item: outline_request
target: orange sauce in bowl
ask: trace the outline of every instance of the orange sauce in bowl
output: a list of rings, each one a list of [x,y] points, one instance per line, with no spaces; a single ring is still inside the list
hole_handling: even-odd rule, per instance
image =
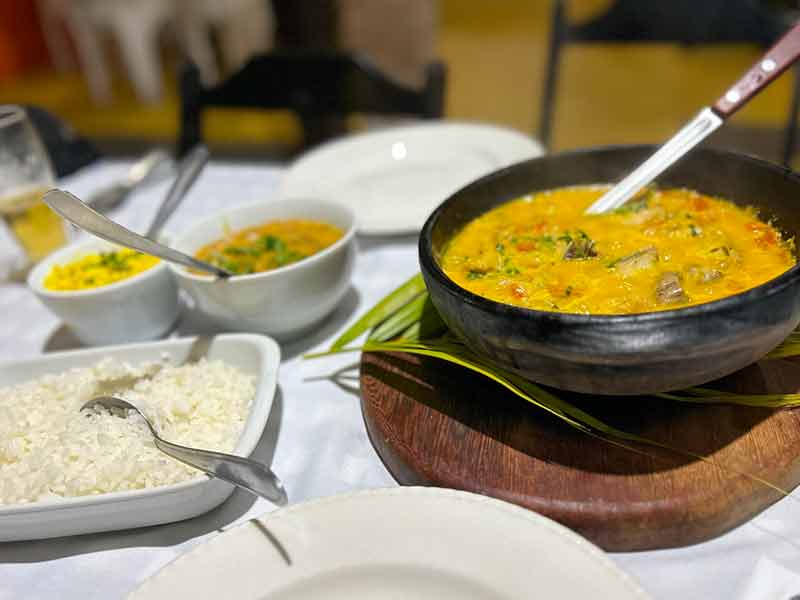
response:
[[[343,236],[343,230],[327,223],[310,220],[291,219],[275,221],[229,233],[222,238],[203,247],[195,253],[195,257],[238,275],[257,273],[273,270],[294,263],[311,256],[330,246]]]
[[[672,309],[716,300],[750,289],[780,275],[796,263],[793,240],[786,240],[773,225],[759,219],[755,210],[687,189],[652,189],[613,212],[589,216],[583,211],[604,193],[606,186],[580,186],[537,193],[505,203],[470,221],[450,242],[440,262],[449,278],[469,291],[496,301],[539,310],[587,314],[627,314]]]

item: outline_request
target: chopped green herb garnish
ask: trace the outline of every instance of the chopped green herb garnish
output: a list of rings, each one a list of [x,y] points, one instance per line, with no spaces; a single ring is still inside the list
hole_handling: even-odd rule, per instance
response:
[[[552,250],[555,246],[555,241],[552,236],[548,235],[544,235],[536,239],[537,243],[541,245],[546,246]]]
[[[574,238],[566,234],[569,239],[566,249],[563,256],[563,260],[577,260],[590,258],[598,256],[594,241],[582,230],[577,230]]]
[[[116,251],[105,253],[100,253],[100,265],[114,271],[126,271],[130,269],[126,258],[119,255]]]
[[[645,197],[643,199],[631,201],[610,212],[613,214],[624,214],[640,212],[648,207],[648,201]]]
[[[655,192],[655,188],[650,188],[641,192],[639,196],[629,201],[611,212],[611,214],[623,214],[639,212],[647,208],[652,197]]]
[[[286,249],[285,250],[276,252],[276,256],[275,259],[278,266],[283,266],[291,263],[296,262],[306,257],[300,253]]]
[[[221,257],[216,259],[214,262],[218,266],[235,274],[243,274],[242,271],[243,269],[241,264],[237,262],[231,261]]]
[[[265,250],[278,252],[286,249],[286,245],[281,239],[271,235],[266,235],[260,240]]]
[[[263,254],[263,250],[259,248],[248,247],[230,246],[231,247],[226,247],[223,251],[224,254],[232,256],[250,256],[257,257]]]

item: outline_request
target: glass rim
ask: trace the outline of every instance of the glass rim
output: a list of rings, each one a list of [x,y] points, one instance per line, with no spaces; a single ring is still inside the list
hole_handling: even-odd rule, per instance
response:
[[[27,114],[25,110],[22,106],[13,104],[0,104],[0,127],[3,127],[25,121],[27,118]]]

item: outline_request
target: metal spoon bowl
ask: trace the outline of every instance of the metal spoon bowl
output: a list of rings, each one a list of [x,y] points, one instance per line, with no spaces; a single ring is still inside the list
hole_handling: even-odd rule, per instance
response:
[[[161,438],[147,417],[134,405],[120,398],[112,396],[99,396],[85,403],[80,410],[89,410],[99,407],[107,409],[113,414],[126,418],[133,410],[142,417],[153,436],[156,448],[175,459],[246,490],[281,506],[287,504],[287,495],[279,478],[265,465],[257,461],[233,455],[175,444]]]

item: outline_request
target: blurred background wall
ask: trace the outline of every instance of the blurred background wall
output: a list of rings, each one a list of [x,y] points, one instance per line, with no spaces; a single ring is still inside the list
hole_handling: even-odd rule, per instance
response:
[[[551,4],[548,0],[313,0],[230,0],[6,0],[0,4],[0,102],[36,104],[63,118],[107,152],[128,152],[153,143],[173,144],[178,129],[175,71],[187,48],[205,60],[208,78],[224,77],[250,52],[275,47],[338,47],[362,51],[400,80],[418,85],[424,64],[435,56],[447,64],[446,118],[488,121],[536,134],[550,28]],[[653,142],[665,138],[700,107],[714,100],[760,53],[752,45],[686,46],[671,44],[637,44],[634,48],[612,44],[568,46],[563,56],[553,123],[553,149],[623,142]],[[292,145],[300,134],[293,115],[250,111],[216,111],[208,116],[206,131],[210,143],[242,153],[258,153],[266,146]],[[791,96],[791,77],[785,75],[736,117],[729,143],[775,159]],[[566,4],[569,22],[582,23],[607,11],[613,0],[571,0]],[[88,28],[90,22],[100,69],[91,76],[86,67],[87,49],[73,39]],[[125,51],[156,65],[156,82],[134,76],[137,69]],[[148,33],[132,37],[121,32],[125,21]],[[77,5],[80,24],[70,27],[71,11]],[[779,8],[791,10],[794,4],[786,1]],[[115,22],[114,11],[124,16]]]

